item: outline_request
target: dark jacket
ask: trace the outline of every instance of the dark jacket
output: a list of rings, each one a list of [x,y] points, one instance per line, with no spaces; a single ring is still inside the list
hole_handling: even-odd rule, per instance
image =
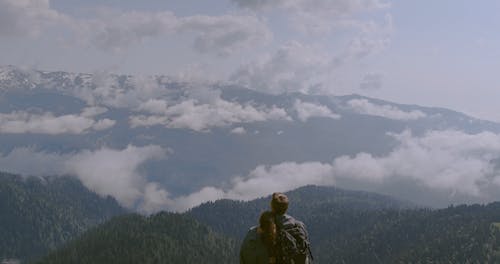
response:
[[[260,237],[257,231],[257,227],[252,227],[247,233],[240,249],[240,264],[268,264],[269,262],[270,254],[265,244]]]

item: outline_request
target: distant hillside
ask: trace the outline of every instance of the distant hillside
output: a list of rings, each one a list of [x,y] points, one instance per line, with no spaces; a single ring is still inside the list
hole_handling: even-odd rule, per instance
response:
[[[429,210],[423,209],[398,211],[394,210],[384,211],[377,211],[351,219],[352,223],[345,225],[355,232],[349,235],[345,234],[338,237],[330,237],[318,245],[320,263],[500,263],[500,232],[495,223],[500,221],[500,203],[493,203],[488,205],[465,205],[437,210]],[[323,229],[328,234],[327,228],[314,224],[315,228]],[[357,229],[351,227],[355,226],[362,227]],[[331,225],[326,222],[324,226]]]
[[[500,203],[485,205],[456,206],[438,210],[419,208],[383,195],[332,188],[308,186],[288,193],[291,203],[290,213],[307,224],[316,263],[347,263],[351,264],[384,263],[500,263]],[[162,213],[149,217],[134,215],[120,216],[87,232],[81,237],[43,259],[41,263],[236,263],[240,242],[248,228],[256,224],[259,213],[268,207],[269,197],[247,202],[224,200],[205,204],[182,215],[169,213]]]
[[[39,264],[47,263],[60,264],[71,263],[75,264],[82,263],[106,264],[119,263],[181,263],[185,264],[196,263],[237,263],[236,245],[233,241],[213,232],[207,227],[187,217],[178,214],[166,213],[160,213],[149,217],[140,216],[135,214],[117,217],[106,223],[85,233],[82,237],[70,243],[62,249],[44,258]]]
[[[471,263],[497,263],[500,246],[500,231],[492,224],[500,221],[500,203],[495,203],[485,206],[478,205],[451,207],[439,210],[420,208],[382,195],[331,188],[308,186],[288,193],[291,203],[290,214],[303,221],[307,226],[317,263],[431,263]],[[256,225],[259,213],[268,208],[269,197],[248,202],[241,202],[225,200],[205,204],[191,210],[188,214],[218,231],[241,241],[248,227]]]
[[[31,259],[41,256],[65,243],[79,235],[91,227],[104,222],[114,216],[127,213],[112,197],[103,198],[85,188],[77,179],[66,177],[52,177],[40,178],[30,177],[26,178],[16,175],[0,173],[0,259]]]
[[[412,208],[416,206],[408,202],[403,202],[388,196],[367,192],[346,190],[334,187],[306,186],[287,193],[291,202],[289,213],[301,219],[308,219],[329,212],[362,211],[368,210]],[[258,199],[247,202],[228,200],[221,200],[214,202],[209,202],[201,205],[190,210],[186,214],[210,226],[217,231],[236,238],[242,238],[249,227],[256,225],[260,213],[269,209],[270,196]]]

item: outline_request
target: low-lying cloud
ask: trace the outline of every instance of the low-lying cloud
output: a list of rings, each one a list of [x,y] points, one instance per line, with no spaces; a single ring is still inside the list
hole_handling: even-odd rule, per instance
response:
[[[341,116],[338,114],[333,113],[328,107],[320,104],[317,104],[308,102],[304,102],[300,100],[296,100],[295,105],[294,103],[294,108],[300,121],[305,122],[310,118],[315,117],[322,117],[334,119],[339,119]]]
[[[67,174],[76,175],[86,187],[102,195],[110,195],[114,197],[123,205],[129,208],[133,208],[138,201],[149,195],[147,192],[151,188],[146,188],[149,184],[146,175],[141,174],[139,168],[145,161],[153,159],[161,159],[166,157],[166,150],[157,146],[149,146],[141,147],[129,146],[122,150],[103,148],[96,151],[84,151],[71,156],[65,163],[64,169]]]
[[[423,112],[419,110],[404,111],[394,106],[390,105],[383,105],[375,104],[371,102],[366,99],[354,99],[347,102],[347,106],[352,110],[358,113],[367,115],[378,116],[396,120],[414,120],[426,117],[427,115]]]
[[[86,187],[102,195],[112,195],[124,206],[148,213],[160,210],[183,211],[207,201],[225,198],[240,200],[249,200],[264,196],[276,191],[287,191],[309,184],[331,186],[346,179],[378,186],[390,183],[395,180],[408,180],[433,191],[466,195],[479,198],[483,201],[490,201],[500,198],[497,192],[491,192],[492,188],[500,188],[500,168],[497,163],[500,158],[500,135],[489,132],[470,134],[459,131],[448,130],[444,131],[430,131],[419,138],[408,131],[391,135],[400,144],[387,154],[378,156],[362,152],[355,155],[337,157],[331,162],[285,162],[273,165],[260,165],[245,175],[236,176],[222,188],[215,185],[205,187],[193,193],[175,197],[168,192],[168,187],[149,180],[141,167],[148,160],[165,158],[167,150],[157,146],[136,147],[131,145],[124,149],[102,148],[94,151],[88,150],[67,154],[40,152],[30,148],[20,148],[0,157],[0,166],[5,171],[27,175],[56,175],[67,174],[77,176]]]
[[[224,198],[243,200],[249,200],[264,196],[276,191],[288,191],[308,184],[330,186],[342,179],[353,179],[360,182],[382,185],[396,179],[404,179],[414,181],[425,186],[430,190],[447,193],[452,193],[468,195],[490,201],[500,198],[499,194],[489,193],[486,189],[492,186],[500,187],[500,170],[497,164],[500,154],[500,135],[489,132],[484,132],[476,134],[467,134],[461,131],[431,131],[421,137],[415,137],[408,131],[392,135],[399,143],[398,147],[386,155],[377,156],[367,153],[359,153],[353,156],[339,156],[330,163],[310,162],[299,163],[293,162],[286,162],[271,166],[260,165],[244,177],[237,177],[232,180],[231,185],[227,190],[214,187],[206,187],[195,193],[174,199],[173,205],[175,210],[184,210],[206,201]],[[422,197],[427,194],[421,193]]]
[[[153,182],[149,182],[140,167],[148,160],[165,158],[167,153],[165,149],[154,145],[139,147],[130,145],[123,149],[113,149],[105,147],[97,150],[85,150],[74,153],[53,153],[38,151],[32,148],[18,148],[5,155],[0,156],[0,166],[3,171],[29,176],[66,175],[76,176],[87,188],[103,196],[112,195],[122,205],[129,208],[147,212],[153,208],[156,210],[160,208],[154,206],[156,193],[166,191],[153,187],[158,185]]]
[[[188,99],[170,106],[160,101],[150,101],[145,103],[140,109],[149,110],[153,115],[141,115],[131,116],[130,121],[131,127],[162,125],[171,128],[185,128],[197,131],[207,131],[214,127],[221,127],[233,124],[247,123],[270,120],[291,120],[285,110],[274,106],[270,108],[266,107],[255,107],[249,104],[242,105],[236,102],[232,102],[217,98],[213,102],[207,103],[199,103],[199,101],[194,99]]]
[[[0,133],[22,134],[23,133],[46,134],[52,135],[63,134],[82,134],[93,130],[97,131],[109,129],[115,125],[116,121],[107,118],[96,120],[93,117],[103,112],[102,108],[85,108],[81,114],[69,114],[57,116],[50,112],[41,113],[41,114],[22,111],[16,111],[9,113],[0,113]]]
[[[230,133],[235,134],[246,134],[247,132],[245,128],[243,127],[237,127],[233,128],[230,132]]]
[[[352,157],[346,156],[336,158],[333,164],[335,173],[340,176],[357,178],[377,182],[389,179],[393,177],[402,177],[416,180],[430,188],[448,190],[453,190],[466,194],[480,196],[483,188],[497,181],[500,174],[495,161],[500,157],[500,135],[489,132],[484,132],[477,134],[468,134],[458,131],[430,131],[422,137],[415,137],[408,130],[401,134],[393,135],[401,145],[385,156],[377,157],[367,153],[360,153]]]
[[[241,176],[234,178],[231,182],[232,188],[225,190],[214,187],[206,187],[197,192],[184,196],[178,197],[172,200],[173,201],[171,209],[178,211],[184,211],[206,201],[222,199],[224,198],[238,200],[249,200],[265,196],[277,191],[288,191],[302,186],[311,184],[322,185],[333,185],[335,180],[332,176],[332,168],[330,164],[315,162],[298,163],[292,162],[287,162],[272,166],[259,166],[253,170],[246,176]]]

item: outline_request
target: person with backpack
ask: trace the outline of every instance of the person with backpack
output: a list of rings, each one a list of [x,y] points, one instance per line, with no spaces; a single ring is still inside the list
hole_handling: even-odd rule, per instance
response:
[[[270,211],[267,211],[262,213],[259,219],[259,226],[252,227],[247,233],[241,246],[240,251],[240,264],[276,264],[276,240],[277,232],[274,213]]]
[[[304,223],[286,214],[289,203],[288,197],[282,193],[273,193],[271,203],[271,209],[275,216],[275,221],[277,233],[276,244],[276,264],[310,264],[313,258],[310,248],[310,244],[307,231]]]

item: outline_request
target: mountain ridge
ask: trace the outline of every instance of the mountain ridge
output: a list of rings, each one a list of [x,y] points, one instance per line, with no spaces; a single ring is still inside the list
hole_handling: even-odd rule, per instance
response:
[[[435,174],[439,177],[449,177],[439,173],[446,164],[439,164],[429,173],[420,166],[405,177],[390,175],[392,168],[383,171],[382,180],[373,182],[372,174],[359,172],[354,175],[342,170],[344,163],[357,162],[356,158],[368,155],[377,166],[385,166],[382,161],[403,148],[426,143],[433,136],[445,138],[458,131],[451,140],[461,140],[468,137],[477,144],[483,139],[500,134],[500,124],[482,121],[452,110],[400,104],[359,95],[335,96],[310,95],[295,93],[272,95],[230,84],[177,82],[170,77],[96,74],[84,74],[78,79],[79,73],[28,71],[11,68],[21,73],[12,75],[13,82],[0,81],[0,168],[17,173],[40,176],[46,174],[73,174],[83,180],[87,187],[102,186],[99,190],[101,195],[112,195],[131,209],[145,210],[135,206],[154,194],[145,190],[157,190],[168,194],[153,210],[184,210],[207,200],[199,192],[209,189],[217,191],[218,198],[223,198],[226,192],[231,192],[235,181],[245,184],[254,177],[264,176],[258,173],[275,173],[275,169],[290,166],[312,169],[300,175],[300,182],[286,188],[291,189],[307,184],[328,185],[334,184],[349,189],[362,189],[396,196],[434,207],[443,207],[452,203],[493,201],[500,198],[496,192],[489,191],[486,197],[475,197],[474,192],[462,193],[460,185],[454,183],[436,188],[427,174]],[[94,182],[110,172],[96,171],[90,173],[74,160],[84,162],[109,150],[122,159],[113,160],[126,176],[127,193],[118,192],[108,181]],[[315,164],[334,167],[338,162],[341,173],[333,173],[313,179]],[[139,152],[147,154],[134,166],[127,166],[127,155],[135,156]],[[133,192],[146,194],[133,201],[119,198],[133,196]],[[473,159],[483,163],[495,163],[495,159],[483,161],[484,156],[476,155]],[[409,191],[403,192],[393,184],[393,177]],[[474,182],[489,181],[487,175],[478,171],[470,174],[480,174],[481,179]],[[201,197],[199,201],[183,202],[184,197]],[[259,197],[262,193],[244,193],[241,197]],[[163,149],[164,156],[152,151],[151,147]],[[27,167],[22,165],[26,158],[34,165]],[[108,159],[101,158],[95,162],[109,163]],[[408,161],[404,165],[409,167],[417,161]],[[470,154],[466,152],[464,160],[470,160]],[[446,160],[435,156],[434,161]],[[471,186],[468,190],[485,186]],[[268,179],[280,177],[272,174]],[[457,173],[464,168],[454,168]]]
[[[435,209],[407,207],[399,208],[393,204],[384,204],[387,196],[370,193],[319,187],[307,186],[287,193],[291,201],[290,213],[305,223],[309,232],[313,252],[316,263],[370,263],[375,257],[382,263],[425,263],[432,261],[439,263],[496,263],[500,258],[500,231],[495,225],[500,219],[500,202],[483,205],[467,205],[453,206],[443,209]],[[159,213],[148,217],[129,215],[116,218],[90,231],[61,249],[50,254],[39,263],[122,263],[125,258],[148,263],[159,263],[176,258],[172,254],[200,249],[203,253],[210,245],[214,251],[204,258],[203,263],[237,263],[238,245],[247,229],[257,223],[257,218],[252,218],[256,207],[258,212],[265,210],[268,206],[269,196],[247,202],[222,200],[200,206],[193,211],[209,207],[208,211],[193,218],[193,212],[183,214]],[[212,235],[218,237],[217,243],[192,246]],[[174,249],[169,241],[173,238],[181,248]],[[201,261],[187,252],[182,261],[187,264],[186,256],[193,257],[193,261]],[[135,237],[124,243],[119,243],[125,235]],[[191,235],[177,237],[190,229]],[[122,246],[121,251],[105,250]],[[358,199],[359,206],[351,206]],[[189,228],[194,224],[202,228]],[[323,196],[327,193],[336,194],[333,196]],[[151,232],[162,235],[149,236]],[[132,230],[148,230],[139,233]],[[217,234],[206,230],[218,230]],[[337,199],[345,196],[351,199]],[[145,244],[152,246],[142,249]],[[214,222],[206,220],[213,217]],[[233,233],[232,223],[236,228]],[[302,197],[313,201],[299,199]],[[220,256],[213,259],[218,254],[225,254]]]

